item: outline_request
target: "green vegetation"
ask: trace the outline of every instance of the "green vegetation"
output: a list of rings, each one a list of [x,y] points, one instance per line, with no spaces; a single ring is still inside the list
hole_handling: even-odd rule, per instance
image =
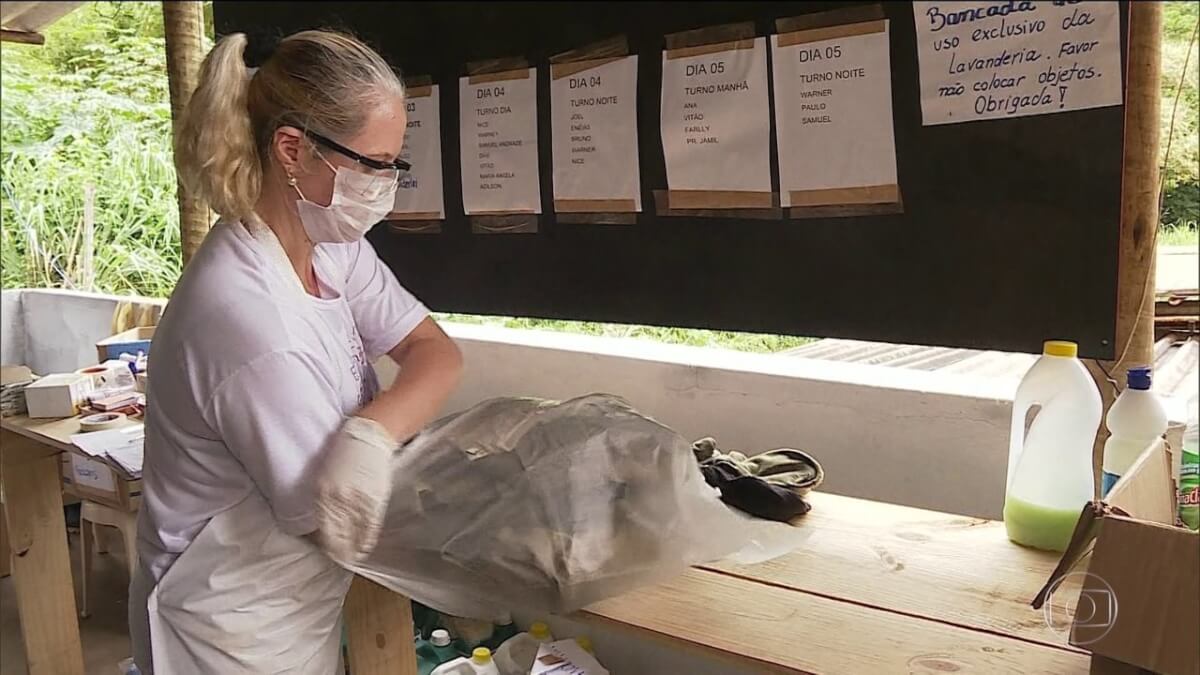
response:
[[[722,331],[699,330],[632,325],[531,319],[453,314],[438,315],[439,320],[471,324],[513,328],[542,330],[608,337],[648,339],[663,343],[704,347],[718,347],[743,351],[772,353],[795,348],[814,341],[810,338]]]
[[[157,2],[91,2],[48,28],[45,47],[3,44],[0,89],[3,120],[0,147],[0,280],[4,289],[24,286],[83,288],[92,277],[95,290],[166,297],[180,272],[180,245],[170,144],[170,115],[160,6]],[[1167,137],[1174,117],[1173,135],[1165,161],[1161,244],[1196,245],[1200,203],[1200,60],[1195,34],[1200,17],[1200,3],[1168,2],[1164,16],[1163,153],[1168,150]],[[648,339],[682,344],[729,347],[748,351],[776,351],[804,344],[802,338],[634,326],[487,317],[452,317],[457,321]],[[84,194],[90,188],[94,195],[94,265],[90,272],[84,267]]]
[[[48,28],[46,47],[4,44],[2,64],[2,144],[0,148],[3,223],[0,268],[4,288],[25,286],[83,288],[87,274],[82,257],[85,190],[94,188],[94,277],[96,290],[164,297],[169,294],[180,272],[181,259],[174,172],[170,149],[171,121],[160,8],[157,2],[90,3]]]
[[[1176,247],[1181,246],[1188,246],[1195,247],[1200,246],[1200,235],[1194,225],[1190,227],[1182,225],[1165,225],[1159,229],[1158,242],[1159,247],[1168,246]]]
[[[1200,221],[1200,46],[1197,39],[1197,27],[1200,23],[1200,2],[1185,1],[1165,3],[1164,14],[1162,93],[1162,131],[1160,151],[1164,156],[1162,207],[1161,222],[1191,232],[1190,243],[1195,243],[1197,226]]]

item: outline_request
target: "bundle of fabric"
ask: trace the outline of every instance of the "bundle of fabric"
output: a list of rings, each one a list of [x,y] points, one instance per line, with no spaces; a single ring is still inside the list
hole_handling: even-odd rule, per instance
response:
[[[804,537],[803,529],[754,519],[726,506],[704,479],[689,444],[674,431],[633,410],[626,402],[611,396],[595,395],[564,402],[509,398],[492,400],[438,422],[395,454],[392,464],[393,489],[376,547],[361,560],[346,565],[355,572],[440,611],[463,617],[494,620],[513,608],[560,614],[679,574],[689,566],[727,558],[746,563],[759,561],[797,547]]]
[[[817,460],[804,451],[787,448],[773,450],[749,457],[738,451],[723,452],[713,438],[704,438],[693,444],[693,451],[708,484],[720,490],[724,502],[755,517],[784,522],[789,522],[807,513],[811,507],[805,497],[824,480],[824,472]]]

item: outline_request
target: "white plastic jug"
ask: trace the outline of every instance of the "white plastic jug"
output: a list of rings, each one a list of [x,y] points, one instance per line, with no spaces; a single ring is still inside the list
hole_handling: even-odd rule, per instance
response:
[[[1105,442],[1103,457],[1102,496],[1107,494],[1111,488],[1155,439],[1162,437],[1168,425],[1168,417],[1163,405],[1151,388],[1151,368],[1142,366],[1129,369],[1127,375],[1127,387],[1117,398],[1107,414],[1106,425],[1111,435]]]
[[[432,671],[430,675],[474,675],[475,671],[469,658],[464,657],[460,657],[451,661],[441,664]]]
[[[540,645],[552,642],[554,639],[547,625],[542,622],[533,622],[528,632],[521,632],[501,644],[495,655],[495,662],[501,675],[528,675],[534,664]]]
[[[1100,394],[1087,370],[1076,357],[1077,345],[1071,342],[1050,341],[1045,343],[1043,355],[1023,378],[1014,401],[1010,437],[1010,449],[1004,519],[1009,538],[1016,543],[1041,549],[1063,551],[1069,542],[1082,508],[1094,494],[1093,447],[1102,412]],[[1028,411],[1035,405],[1041,405],[1026,435],[1025,422]]]
[[[462,657],[440,665],[432,671],[431,675],[500,675],[490,650],[480,646],[474,650],[471,657]]]

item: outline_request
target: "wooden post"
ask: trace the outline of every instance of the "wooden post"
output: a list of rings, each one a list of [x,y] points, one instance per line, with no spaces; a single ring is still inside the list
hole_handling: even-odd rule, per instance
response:
[[[1125,95],[1125,131],[1122,178],[1115,360],[1089,366],[1102,394],[1105,415],[1115,399],[1115,389],[1124,387],[1124,371],[1131,366],[1153,365],[1156,247],[1159,218],[1159,142],[1162,6],[1159,2],[1130,2],[1128,61]],[[1095,473],[1098,493],[1104,440],[1109,436],[1102,424],[1094,448]],[[1117,387],[1108,381],[1104,370],[1118,383]]]
[[[198,83],[200,67],[204,57],[203,43],[204,31],[203,8],[201,2],[190,0],[169,0],[162,2],[168,75],[173,119],[177,126],[181,115]],[[177,188],[179,207],[183,261],[185,265],[198,249],[210,226],[210,215],[208,207],[202,200],[188,193],[180,184]]]
[[[418,675],[413,632],[413,620],[410,600],[365,578],[355,576],[346,600],[344,614],[346,626],[350,670],[353,675]]]

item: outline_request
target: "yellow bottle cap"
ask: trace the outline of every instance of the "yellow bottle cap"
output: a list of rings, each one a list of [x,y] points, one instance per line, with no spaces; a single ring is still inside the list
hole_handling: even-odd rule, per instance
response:
[[[549,637],[550,633],[548,625],[543,622],[535,622],[530,625],[529,633],[535,638],[539,639],[544,639]]]
[[[589,653],[594,653],[593,645],[590,639],[586,636],[581,636],[576,638],[577,644],[585,651]]]
[[[479,647],[472,651],[472,661],[477,664],[482,665],[492,662],[492,653],[487,647]]]
[[[1054,340],[1044,342],[1044,354],[1052,356],[1072,358],[1076,357],[1078,352],[1078,347],[1076,343],[1068,341]]]

